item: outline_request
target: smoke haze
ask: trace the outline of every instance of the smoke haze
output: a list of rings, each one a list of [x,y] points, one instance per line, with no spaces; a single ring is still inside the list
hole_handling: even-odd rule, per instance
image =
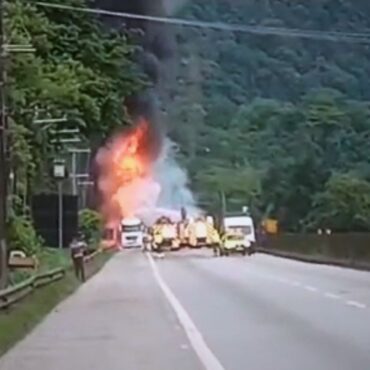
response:
[[[123,166],[112,159],[119,152],[121,162],[125,162],[130,154],[119,149],[136,136],[139,131],[124,132],[111,140],[110,145],[99,152],[98,158],[100,169],[99,189],[103,193],[104,205],[104,211],[110,216],[120,214],[120,218],[134,211],[136,215],[140,215],[149,222],[153,222],[158,213],[170,215],[174,218],[180,217],[181,207],[186,207],[188,214],[197,212],[194,198],[188,187],[188,180],[186,172],[176,163],[174,145],[170,139],[166,137],[160,114],[158,99],[158,85],[164,78],[163,74],[175,51],[175,40],[170,27],[166,25],[144,21],[127,20],[124,25],[130,30],[142,29],[143,33],[141,37],[142,52],[136,57],[143,70],[150,79],[153,87],[142,93],[129,99],[125,102],[129,113],[135,122],[146,122],[145,134],[138,141],[138,146],[134,156],[137,166],[144,166],[143,173],[137,173],[129,181],[122,182],[124,177],[117,177],[116,169]],[[166,16],[168,10],[172,11],[185,1],[139,0],[112,0],[108,1],[96,0],[96,6],[109,10],[149,15]],[[113,19],[108,17],[106,21],[114,27],[122,27]],[[135,126],[141,131],[140,126]]]

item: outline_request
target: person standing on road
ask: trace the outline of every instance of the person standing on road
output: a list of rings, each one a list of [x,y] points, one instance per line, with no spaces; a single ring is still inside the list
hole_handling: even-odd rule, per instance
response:
[[[143,244],[143,252],[148,252],[152,250],[153,237],[152,236],[153,232],[152,228],[148,228],[144,237]]]
[[[71,256],[76,276],[79,279],[83,282],[85,282],[85,276],[84,255],[84,251],[85,251],[87,247],[86,243],[81,235],[78,235],[80,236],[74,238],[71,243],[70,248],[71,252]]]

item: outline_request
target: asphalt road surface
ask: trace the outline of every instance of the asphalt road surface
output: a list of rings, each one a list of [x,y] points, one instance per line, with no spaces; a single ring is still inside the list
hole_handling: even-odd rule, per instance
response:
[[[0,370],[119,370],[312,370],[370,370],[370,273],[334,267],[313,265],[262,255],[213,258],[211,251],[185,251],[168,255],[163,259],[151,259],[137,251],[121,253],[108,263],[101,273],[88,282],[74,295],[62,304],[29,336],[0,360]]]

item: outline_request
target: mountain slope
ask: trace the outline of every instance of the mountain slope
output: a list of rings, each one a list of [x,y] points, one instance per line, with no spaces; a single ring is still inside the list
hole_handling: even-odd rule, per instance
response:
[[[332,204],[323,202],[325,192],[334,191],[333,182],[337,181],[348,190],[354,185],[348,180],[352,178],[368,183],[369,175],[368,162],[370,158],[368,143],[370,124],[370,113],[367,101],[370,97],[370,44],[362,43],[325,41],[276,36],[266,36],[220,31],[177,27],[177,60],[173,67],[163,100],[171,127],[171,135],[180,145],[183,162],[188,166],[196,190],[205,202],[214,205],[216,192],[222,188],[227,193],[231,207],[237,207],[246,202],[253,206],[257,215],[268,214],[279,217],[288,229],[309,227],[322,221],[343,229],[343,220],[334,220],[328,216]],[[351,32],[367,32],[370,28],[370,2],[363,0],[354,2],[329,0],[311,2],[280,0],[249,1],[233,0],[192,0],[182,10],[178,15],[188,19],[313,30]],[[370,227],[365,223],[348,222],[355,228],[361,229]]]

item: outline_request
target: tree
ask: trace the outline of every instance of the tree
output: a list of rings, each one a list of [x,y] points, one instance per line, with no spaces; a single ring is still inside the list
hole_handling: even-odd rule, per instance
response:
[[[345,174],[339,174],[337,173],[332,175],[325,185],[324,190],[316,195],[314,205],[314,209],[310,216],[312,226],[329,228],[335,231],[366,231],[370,229],[370,183],[349,173]]]
[[[124,107],[124,99],[143,87],[144,83],[132,60],[134,49],[123,33],[108,30],[96,17],[83,12],[71,12],[67,17],[65,12],[54,9],[39,8],[23,0],[16,0],[8,4],[7,30],[10,44],[32,44],[37,52],[29,54],[12,54],[9,68],[10,94],[13,122],[11,130],[12,146],[20,149],[19,156],[13,155],[11,163],[18,184],[27,184],[32,189],[36,188],[40,190],[50,185],[49,171],[51,160],[61,148],[52,144],[52,139],[57,139],[52,132],[61,128],[71,128],[80,130],[83,142],[90,146],[100,145],[110,133],[122,125],[128,122],[129,118]],[[35,119],[47,116],[60,117],[66,115],[69,119],[62,127],[56,123],[36,126]],[[85,7],[86,0],[70,0],[53,2]],[[35,117],[35,112],[41,112],[39,117]],[[23,194],[19,187],[16,191]]]
[[[218,194],[221,190],[225,195],[233,203],[233,205],[239,209],[246,204],[251,205],[257,205],[261,191],[259,173],[254,169],[250,167],[233,168],[219,167],[212,167],[211,169],[199,172],[196,181],[202,185],[202,187],[206,189],[209,194]]]

